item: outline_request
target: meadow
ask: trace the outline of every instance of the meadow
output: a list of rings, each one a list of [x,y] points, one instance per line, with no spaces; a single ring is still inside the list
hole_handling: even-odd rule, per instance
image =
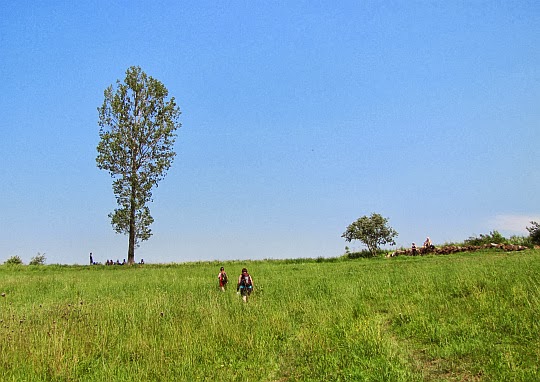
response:
[[[509,253],[493,250],[444,256],[434,256],[363,259],[312,259],[212,262],[161,265],[125,266],[0,266],[0,355],[1,381],[396,381],[540,381],[540,253],[539,249]],[[254,279],[255,291],[246,304],[236,293],[235,279],[245,265]],[[226,292],[218,291],[217,276],[221,265],[225,266],[230,282]]]

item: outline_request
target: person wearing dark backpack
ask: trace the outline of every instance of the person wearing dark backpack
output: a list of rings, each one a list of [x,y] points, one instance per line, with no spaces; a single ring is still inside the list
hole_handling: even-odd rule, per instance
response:
[[[219,285],[219,289],[220,287],[221,291],[225,292],[226,285],[228,282],[228,278],[223,266],[220,268],[220,272],[218,275]]]
[[[247,299],[253,290],[253,281],[246,268],[242,268],[242,274],[239,276],[237,286],[237,293],[241,294],[244,302],[247,302]]]

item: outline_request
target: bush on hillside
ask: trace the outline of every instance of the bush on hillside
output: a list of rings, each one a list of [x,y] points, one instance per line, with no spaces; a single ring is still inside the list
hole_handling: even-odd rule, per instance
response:
[[[45,259],[45,254],[41,254],[38,252],[36,256],[35,256],[30,260],[29,265],[44,265],[45,263],[46,257]]]
[[[18,256],[17,257],[16,255],[11,257],[7,260],[6,260],[4,264],[9,265],[19,265],[23,264],[23,263],[22,259]]]
[[[525,246],[525,247],[532,248],[534,245],[530,237],[531,236],[520,236],[512,235],[508,240],[508,244],[514,245]]]
[[[383,250],[379,249],[380,250],[377,250],[375,256],[371,251],[367,250],[363,250],[359,251],[351,252],[348,249],[343,256],[343,258],[348,259],[368,258],[377,257],[383,257],[385,256],[387,252]]]
[[[466,245],[470,245],[479,246],[493,243],[496,244],[507,244],[508,240],[502,235],[498,231],[494,230],[488,234],[481,234],[477,237],[472,236],[465,240],[464,243]]]

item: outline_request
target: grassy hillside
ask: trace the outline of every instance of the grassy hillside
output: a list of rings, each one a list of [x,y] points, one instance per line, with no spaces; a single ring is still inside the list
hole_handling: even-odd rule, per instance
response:
[[[314,261],[304,260],[147,265],[134,267],[110,266],[0,266],[0,320],[0,367],[5,381],[173,381],[324,381],[540,381],[540,249],[513,253],[489,251],[446,256],[410,257],[340,261]],[[223,264],[233,285],[243,265],[247,266],[255,281],[255,291],[248,303],[243,303],[231,284],[225,294],[217,289],[217,275]]]

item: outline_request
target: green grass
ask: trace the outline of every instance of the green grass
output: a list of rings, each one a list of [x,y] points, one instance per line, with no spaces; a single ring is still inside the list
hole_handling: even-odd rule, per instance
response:
[[[256,261],[223,263],[233,284],[242,267],[247,266],[255,281],[255,292],[245,305],[231,284],[224,294],[217,289],[218,262],[126,267],[86,266],[0,266],[0,317],[0,370],[5,381],[302,381],[540,381],[540,249],[513,253],[490,251],[443,256],[407,257],[389,259]]]

